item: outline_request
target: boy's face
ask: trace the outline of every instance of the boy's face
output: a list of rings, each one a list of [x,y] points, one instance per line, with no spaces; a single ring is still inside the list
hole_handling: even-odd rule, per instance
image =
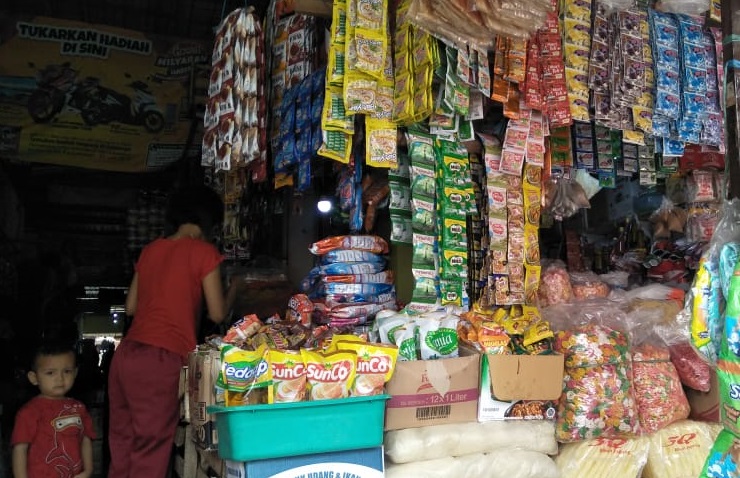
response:
[[[34,369],[28,373],[28,378],[31,383],[39,388],[40,394],[48,398],[63,398],[72,387],[77,373],[75,358],[73,352],[54,355],[42,355],[37,358]]]

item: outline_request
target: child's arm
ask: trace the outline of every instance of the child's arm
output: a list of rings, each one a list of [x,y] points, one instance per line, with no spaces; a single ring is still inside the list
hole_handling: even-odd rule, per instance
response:
[[[76,478],[90,478],[93,473],[93,456],[92,443],[90,437],[84,436],[82,440],[81,449],[81,453],[83,464],[83,471],[79,474],[74,477]]]
[[[13,478],[28,478],[27,460],[29,443],[19,443],[14,445],[12,451],[12,462]]]

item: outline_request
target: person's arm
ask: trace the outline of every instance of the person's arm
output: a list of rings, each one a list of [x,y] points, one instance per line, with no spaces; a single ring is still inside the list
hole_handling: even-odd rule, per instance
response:
[[[137,307],[138,295],[138,271],[134,275],[131,283],[128,290],[125,306],[126,314],[130,316],[134,316],[136,312]]]
[[[202,282],[205,300],[209,317],[214,323],[219,324],[225,319],[228,310],[224,296],[221,281],[219,268],[217,267],[206,275]]]
[[[90,438],[86,436],[83,436],[81,447],[81,453],[83,465],[83,471],[74,477],[76,478],[90,478],[93,473],[93,457],[92,442]]]
[[[27,465],[29,443],[18,443],[13,446],[12,453],[12,469],[14,478],[28,478],[28,470]]]

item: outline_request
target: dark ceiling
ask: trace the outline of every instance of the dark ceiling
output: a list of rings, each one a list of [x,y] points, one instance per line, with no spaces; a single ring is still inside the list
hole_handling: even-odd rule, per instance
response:
[[[12,13],[52,17],[125,28],[144,32],[177,37],[186,39],[211,40],[213,35],[213,29],[221,21],[222,11],[228,12],[245,4],[243,1],[225,0],[4,0],[0,9]],[[266,1],[262,0],[247,2],[255,5],[260,13]]]

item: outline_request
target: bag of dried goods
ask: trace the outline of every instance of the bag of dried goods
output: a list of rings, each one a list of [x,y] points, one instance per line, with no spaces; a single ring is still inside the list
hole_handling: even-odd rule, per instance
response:
[[[560,478],[560,474],[553,460],[547,455],[531,451],[501,448],[491,452],[470,454],[454,457],[444,457],[431,460],[399,464],[387,463],[385,473],[386,478],[491,478]]]
[[[595,274],[591,272],[572,272],[570,275],[570,280],[574,297],[576,299],[583,300],[597,298],[605,298],[609,296],[611,288]]]
[[[641,431],[645,433],[653,433],[676,421],[685,419],[689,416],[690,408],[675,367],[670,360],[670,353],[666,347],[651,344],[646,342],[635,347],[632,352],[633,364],[633,386],[639,415]]]
[[[561,473],[561,478],[639,478],[648,458],[649,442],[644,436],[634,438],[600,438],[582,442],[563,445],[558,456],[555,461]]]
[[[650,442],[648,459],[641,478],[693,478],[700,475],[709,452],[717,436],[721,429],[721,425],[687,420],[682,420],[668,426],[649,437]]]
[[[578,325],[556,333],[554,349],[565,356],[565,370],[563,390],[559,403],[556,431],[556,438],[562,442],[571,442],[600,437],[611,437],[636,433],[639,427],[637,410],[633,393],[632,382],[633,374],[629,351],[629,341],[626,334],[606,326],[593,323],[584,325]]]
[[[565,265],[562,261],[556,260],[557,261],[547,262],[543,261],[539,291],[540,306],[544,307],[571,302],[573,298],[573,292],[568,272]]]

